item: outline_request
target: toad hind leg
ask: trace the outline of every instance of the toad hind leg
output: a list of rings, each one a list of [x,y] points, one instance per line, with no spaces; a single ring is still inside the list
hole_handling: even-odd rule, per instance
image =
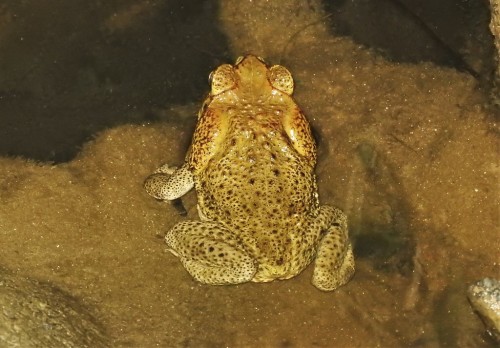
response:
[[[326,224],[323,228],[327,229],[326,235],[320,241],[316,257],[312,282],[318,289],[325,291],[331,291],[347,283],[353,275],[355,270],[352,246],[348,238],[347,219],[345,215],[341,210],[328,206],[322,206],[318,220]]]
[[[241,246],[240,240],[226,228],[218,223],[206,221],[185,221],[177,224],[167,234],[165,238],[169,249],[174,255],[178,256],[186,269],[194,278],[200,282],[213,285],[236,284],[251,281],[257,269],[254,259]]]

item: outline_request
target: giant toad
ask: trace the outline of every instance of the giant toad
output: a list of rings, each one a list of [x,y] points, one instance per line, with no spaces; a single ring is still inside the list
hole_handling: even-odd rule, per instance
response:
[[[175,171],[164,165],[147,178],[144,185],[149,194],[160,200],[171,200],[181,197],[194,186],[197,193],[200,221],[183,221],[174,226],[166,235],[166,242],[170,251],[179,258],[189,273],[198,281],[209,284],[235,284],[249,281],[262,282],[293,277],[302,271],[311,261],[315,260],[312,283],[321,290],[332,290],[348,282],[355,270],[352,249],[348,236],[346,216],[338,209],[325,205],[319,205],[316,180],[314,172],[316,161],[316,146],[307,120],[291,96],[294,86],[293,78],[287,69],[279,65],[268,67],[259,57],[248,55],[238,59],[234,65],[226,64],[219,66],[211,75],[211,91],[199,112],[197,126],[184,165]]]

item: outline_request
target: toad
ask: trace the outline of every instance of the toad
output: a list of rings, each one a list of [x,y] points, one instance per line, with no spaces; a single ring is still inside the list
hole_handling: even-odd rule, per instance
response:
[[[211,90],[198,115],[198,121],[185,162],[179,169],[172,169],[165,164],[146,179],[144,185],[150,195],[160,200],[172,200],[182,196],[194,187],[198,198],[199,221],[184,221],[177,224],[165,235],[168,249],[179,258],[186,270],[197,280],[203,283],[217,285],[249,282],[263,282],[294,277],[314,261],[312,284],[323,291],[333,290],[349,281],[355,271],[352,247],[348,237],[347,219],[342,211],[331,206],[319,204],[317,185],[314,171],[316,163],[316,146],[308,121],[292,97],[294,82],[290,72],[281,65],[268,66],[259,56],[247,55],[238,59],[234,65],[222,64],[210,76]]]

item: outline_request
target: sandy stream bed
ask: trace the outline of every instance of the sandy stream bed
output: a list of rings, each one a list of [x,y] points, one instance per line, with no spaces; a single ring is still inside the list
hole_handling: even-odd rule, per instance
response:
[[[143,179],[162,162],[180,164],[189,143],[199,100],[161,107],[150,107],[146,121],[143,110],[130,111],[124,123],[99,132],[73,159],[56,165],[6,156],[0,158],[0,264],[20,278],[28,277],[48,283],[77,300],[101,324],[113,347],[224,346],[339,347],[390,346],[467,346],[488,347],[492,345],[465,297],[466,286],[482,277],[499,277],[499,198],[498,142],[494,111],[486,106],[486,100],[475,79],[468,74],[428,63],[408,64],[389,62],[376,53],[329,32],[321,8],[314,0],[308,6],[290,2],[285,9],[258,0],[259,6],[250,7],[250,2],[225,1],[217,6],[218,29],[226,35],[228,49],[234,57],[249,51],[290,69],[296,81],[295,97],[312,124],[319,142],[318,176],[321,202],[337,205],[348,214],[357,263],[357,272],[351,283],[332,293],[321,293],[310,284],[311,268],[289,281],[221,287],[204,286],[193,281],[175,257],[166,251],[162,235],[182,218],[174,207],[151,200],[142,189]],[[120,32],[140,23],[142,16],[153,16],[161,2],[140,2],[125,6],[119,14],[102,19],[97,26],[103,30]],[[182,200],[190,218],[196,218],[196,196],[192,192]],[[81,84],[98,94],[103,85]],[[3,15],[16,11],[6,4]],[[113,84],[104,78],[101,84]]]

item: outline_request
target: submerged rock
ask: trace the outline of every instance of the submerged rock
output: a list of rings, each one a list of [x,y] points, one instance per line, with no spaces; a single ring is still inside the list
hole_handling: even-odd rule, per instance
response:
[[[480,315],[488,331],[496,341],[500,342],[500,281],[492,278],[485,278],[472,285],[468,288],[467,294],[470,302],[475,311]]]
[[[0,268],[0,347],[21,348],[42,347],[108,347],[108,341],[103,329],[89,313],[76,299],[51,285],[13,274]]]

